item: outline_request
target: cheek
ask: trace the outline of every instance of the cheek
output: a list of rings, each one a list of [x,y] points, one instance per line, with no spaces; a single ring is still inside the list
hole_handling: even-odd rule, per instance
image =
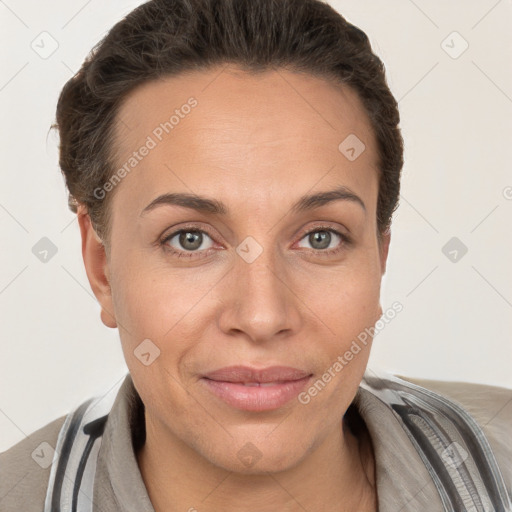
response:
[[[328,271],[321,269],[312,274],[302,276],[303,285],[300,295],[306,305],[310,306],[319,317],[338,336],[342,338],[355,334],[369,325],[373,325],[380,315],[380,287],[381,277],[378,266],[371,260],[361,260],[359,264],[350,265],[334,270]]]
[[[174,329],[179,328],[182,320],[189,316],[193,316],[195,308],[216,281],[216,274],[207,273],[192,269],[173,269],[164,264],[152,265],[143,259],[124,263],[122,270],[116,273],[116,279],[113,285],[113,297],[116,316],[124,326],[127,333],[150,338],[162,339]]]
[[[134,383],[144,403],[151,404],[152,411],[165,411],[171,407],[175,418],[186,415],[187,411],[183,401],[183,379],[181,362],[194,346],[193,342],[195,325],[191,308],[197,289],[191,286],[187,294],[182,292],[181,281],[168,271],[154,269],[141,260],[136,266],[131,260],[130,264],[124,264],[122,270],[116,273],[116,277],[112,284],[114,307],[118,322],[123,354]]]
[[[373,257],[357,259],[358,263],[329,273],[319,272],[317,276],[309,278],[304,300],[320,319],[316,326],[322,331],[316,333],[318,343],[324,355],[322,372],[330,370],[330,376],[326,374],[326,380],[335,375],[330,386],[332,392],[340,386],[344,388],[349,385],[358,383],[367,365],[372,342],[371,329],[380,316],[380,268]]]
[[[344,334],[344,339],[348,335],[352,338],[356,336],[367,327],[374,324],[377,320],[379,316],[380,294],[380,288],[379,284],[371,280],[357,278],[345,281],[343,285],[343,290],[339,292],[338,296],[333,293],[330,300],[325,306],[328,307],[337,331]],[[339,298],[338,303],[335,303],[335,298]]]
[[[336,421],[337,416],[332,414],[334,410],[341,414],[355,394],[367,366],[373,339],[371,330],[380,315],[380,287],[378,278],[368,269],[367,274],[348,273],[338,280],[333,278],[325,283],[324,292],[320,294],[317,287],[310,297],[309,302],[315,306],[319,319],[317,326],[321,331],[312,332],[311,337],[316,336],[318,352],[322,354],[322,363],[318,369],[316,378],[300,397],[301,403],[306,405],[311,414],[321,417],[328,417]]]
[[[209,299],[208,293],[222,276],[222,271],[216,269],[205,272],[198,269],[174,269],[162,264],[150,265],[147,260],[133,261],[126,259],[121,268],[115,275],[112,285],[114,307],[126,363],[135,380],[138,376],[145,381],[151,380],[153,388],[146,391],[150,393],[160,385],[165,387],[174,383],[176,378],[181,381],[186,381],[188,377],[188,368],[185,363],[201,350],[201,342],[205,337],[204,330],[209,325],[213,325],[214,308]],[[147,365],[143,364],[150,361],[155,357],[156,363]]]

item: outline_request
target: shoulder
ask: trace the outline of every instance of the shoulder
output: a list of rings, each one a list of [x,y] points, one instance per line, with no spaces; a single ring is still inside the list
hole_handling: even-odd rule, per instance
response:
[[[511,434],[512,424],[512,389],[505,388],[488,385],[463,382],[455,382],[418,379],[400,376],[398,377],[402,379],[435,392],[462,406],[477,422],[482,427],[492,427],[504,432]]]
[[[22,510],[26,512],[34,511],[39,512],[43,509],[53,456],[59,432],[67,416],[64,415],[32,433],[26,438],[0,454],[0,511],[5,512],[12,512]]]
[[[512,493],[512,389],[480,384],[464,382],[454,382],[420,379],[398,376],[402,379],[437,393],[461,406],[473,417],[484,433],[491,447],[500,468],[508,490]]]

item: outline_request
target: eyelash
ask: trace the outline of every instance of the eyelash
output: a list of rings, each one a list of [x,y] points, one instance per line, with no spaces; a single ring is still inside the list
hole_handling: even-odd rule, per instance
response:
[[[216,249],[210,249],[199,251],[179,251],[166,244],[171,240],[177,235],[188,232],[197,232],[206,234],[213,240],[214,240],[213,236],[207,231],[196,226],[189,226],[173,232],[160,240],[159,245],[168,253],[178,258],[205,257],[209,255],[209,252]],[[299,241],[313,233],[325,231],[337,235],[341,240],[340,245],[334,249],[320,250],[311,249],[309,250],[321,256],[331,256],[337,254],[353,243],[350,237],[328,226],[315,226],[313,229],[303,234]]]

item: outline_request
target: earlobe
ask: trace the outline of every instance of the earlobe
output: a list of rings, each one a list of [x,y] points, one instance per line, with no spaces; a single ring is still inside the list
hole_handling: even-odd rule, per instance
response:
[[[80,228],[82,243],[82,254],[87,275],[91,288],[101,307],[101,320],[107,327],[116,328],[117,324],[114,313],[111,289],[109,278],[109,268],[104,244],[98,236],[93,227],[89,215],[85,206],[79,205],[77,213]]]

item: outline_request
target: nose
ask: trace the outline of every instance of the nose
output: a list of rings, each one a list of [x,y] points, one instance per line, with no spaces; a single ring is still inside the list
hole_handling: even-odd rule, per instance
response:
[[[219,326],[223,332],[232,335],[242,333],[253,342],[258,343],[274,340],[278,337],[288,336],[298,331],[301,323],[299,290],[295,290],[290,278],[290,271],[286,267],[286,262],[275,253],[271,248],[265,249],[253,260],[244,257],[243,251],[236,255],[233,267],[223,286],[222,309],[219,319]]]

